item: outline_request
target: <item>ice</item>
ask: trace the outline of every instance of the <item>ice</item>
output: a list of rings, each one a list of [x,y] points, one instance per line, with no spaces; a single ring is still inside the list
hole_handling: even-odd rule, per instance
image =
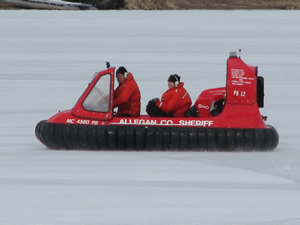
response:
[[[14,225],[18,224],[29,225],[103,224],[108,225],[252,225],[300,225],[300,156],[299,152],[300,140],[299,130],[300,90],[300,31],[299,27],[300,15],[298,11],[259,10],[229,11],[186,10],[178,11],[69,11],[1,10],[0,15],[0,144],[0,224]],[[187,152],[57,151],[49,150],[37,140],[34,134],[35,125],[41,120],[49,118],[60,110],[72,108],[95,72],[105,69],[105,62],[110,61],[112,66],[124,66],[134,74],[142,93],[142,111],[145,115],[145,106],[149,99],[160,96],[167,89],[167,77],[175,72],[180,75],[193,100],[205,89],[225,86],[226,62],[230,51],[242,50],[241,57],[248,64],[258,66],[259,72],[265,79],[265,108],[261,109],[262,114],[268,116],[267,123],[272,125],[279,131],[280,145],[272,152]]]

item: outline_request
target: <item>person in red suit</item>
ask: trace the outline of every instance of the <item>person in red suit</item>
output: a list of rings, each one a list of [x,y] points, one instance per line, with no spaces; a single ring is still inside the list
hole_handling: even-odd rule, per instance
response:
[[[149,115],[155,117],[163,117],[167,116],[174,117],[184,117],[184,115],[187,109],[191,106],[192,102],[189,94],[184,87],[184,83],[180,82],[180,78],[181,77],[176,74],[172,75],[170,75],[168,79],[168,85],[169,89],[162,95],[161,100],[157,99],[157,98],[150,100],[147,106],[146,110]]]
[[[118,108],[118,110],[115,116],[119,116],[136,117],[140,115],[140,104],[141,98],[140,91],[136,82],[132,74],[133,73],[127,72],[126,67],[120,66],[116,72],[116,75],[119,86],[115,89],[114,94],[113,108]]]

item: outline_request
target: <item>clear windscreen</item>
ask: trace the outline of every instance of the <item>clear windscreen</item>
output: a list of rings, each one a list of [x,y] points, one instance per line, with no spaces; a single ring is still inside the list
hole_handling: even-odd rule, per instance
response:
[[[89,111],[103,112],[107,112],[109,111],[110,83],[110,74],[108,74],[100,77],[96,84],[91,91],[85,100],[84,99],[83,106],[84,108]]]

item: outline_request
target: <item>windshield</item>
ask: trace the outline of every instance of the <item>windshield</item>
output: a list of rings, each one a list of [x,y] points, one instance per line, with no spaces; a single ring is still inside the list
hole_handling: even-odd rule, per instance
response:
[[[100,77],[100,78],[95,85],[83,103],[83,106],[86,110],[91,111],[104,112],[108,112],[109,110],[109,106],[110,86],[110,74],[108,74]]]

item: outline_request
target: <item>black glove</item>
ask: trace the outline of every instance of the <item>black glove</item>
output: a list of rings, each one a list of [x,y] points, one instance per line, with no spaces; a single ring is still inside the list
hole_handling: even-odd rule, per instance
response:
[[[185,117],[199,117],[199,113],[195,105],[193,105],[193,106],[186,110],[184,116]]]
[[[150,100],[149,101],[146,107],[146,113],[147,111],[148,115],[153,116],[155,116],[156,113],[155,113],[157,110],[156,101],[157,103],[158,98],[154,98]]]
[[[173,117],[173,115],[171,114],[169,114],[163,111],[158,107],[157,108],[156,103],[159,99],[157,98],[153,98],[155,99],[151,99],[148,103],[146,107],[146,111],[150,117]]]

